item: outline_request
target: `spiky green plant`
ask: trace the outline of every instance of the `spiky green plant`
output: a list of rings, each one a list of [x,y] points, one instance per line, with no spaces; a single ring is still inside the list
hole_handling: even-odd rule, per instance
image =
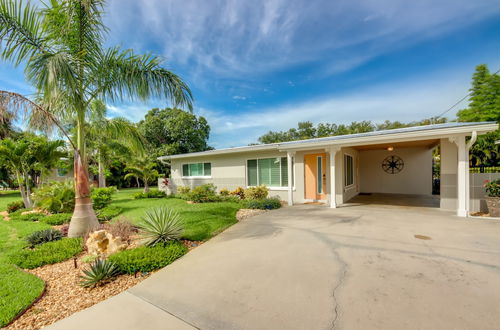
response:
[[[111,281],[121,273],[118,268],[114,263],[104,259],[97,259],[90,264],[89,268],[83,270],[83,275],[80,276],[81,280],[80,284],[82,287],[91,288],[107,283]]]
[[[30,235],[26,237],[26,240],[30,246],[31,247],[41,244],[53,241],[60,240],[63,236],[61,232],[57,230],[51,228],[51,229],[42,230],[34,232]]]
[[[175,210],[165,207],[151,209],[146,212],[145,216],[141,218],[142,222],[139,224],[140,232],[142,239],[142,243],[147,246],[154,246],[160,244],[165,245],[172,241],[178,240],[181,236],[183,231],[183,224],[180,215]]]

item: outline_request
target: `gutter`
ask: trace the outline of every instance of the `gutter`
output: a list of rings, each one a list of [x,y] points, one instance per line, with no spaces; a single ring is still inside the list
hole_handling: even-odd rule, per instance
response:
[[[475,130],[471,132],[471,138],[466,145],[466,151],[467,167],[465,184],[466,186],[466,216],[469,217],[470,215],[470,173],[469,169],[470,155],[470,150],[471,148],[477,140],[478,135],[476,130]]]

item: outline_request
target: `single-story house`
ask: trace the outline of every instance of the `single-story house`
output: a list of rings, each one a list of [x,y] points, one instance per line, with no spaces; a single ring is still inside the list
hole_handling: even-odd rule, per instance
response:
[[[238,187],[249,187],[263,184],[269,187],[271,196],[278,196],[290,205],[295,203],[318,202],[328,203],[330,207],[335,208],[347,202],[359,194],[381,193],[399,195],[432,196],[433,149],[440,145],[440,194],[439,207],[448,210],[455,210],[458,216],[467,216],[470,210],[469,169],[469,149],[478,136],[498,129],[498,124],[493,122],[463,123],[450,123],[413,127],[279,143],[247,146],[159,157],[171,162],[170,188],[174,193],[179,186],[195,186],[212,182],[219,190],[223,188],[232,190]]]

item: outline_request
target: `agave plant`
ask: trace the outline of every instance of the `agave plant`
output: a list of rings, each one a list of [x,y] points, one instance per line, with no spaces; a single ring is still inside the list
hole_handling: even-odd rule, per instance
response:
[[[26,237],[26,240],[30,246],[31,247],[41,244],[53,241],[60,240],[63,236],[61,231],[50,228],[50,229],[43,230],[37,231]]]
[[[142,217],[142,221],[139,226],[143,244],[151,247],[160,244],[165,245],[170,242],[179,239],[183,231],[183,227],[180,215],[172,209],[165,207],[159,207],[161,208],[156,208],[146,211],[145,217]]]
[[[80,276],[81,280],[80,285],[87,288],[92,288],[109,282],[119,275],[120,272],[118,268],[114,263],[107,260],[101,259],[97,259],[91,263],[89,268],[83,270],[83,275]]]

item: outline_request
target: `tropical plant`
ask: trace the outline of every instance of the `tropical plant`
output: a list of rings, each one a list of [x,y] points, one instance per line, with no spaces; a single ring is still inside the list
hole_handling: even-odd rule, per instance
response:
[[[155,169],[156,163],[151,160],[147,158],[138,158],[131,164],[124,169],[129,172],[123,177],[126,179],[133,177],[137,178],[142,180],[144,184],[144,194],[150,191],[149,184],[159,176],[159,172]]]
[[[117,191],[115,187],[109,187],[105,188],[96,188],[92,189],[91,193],[91,197],[94,205],[94,208],[98,210],[103,208],[110,204],[112,200],[112,195]]]
[[[8,204],[7,205],[7,211],[8,213],[12,213],[16,211],[24,208],[24,202],[21,200],[17,201],[14,201]]]
[[[189,200],[197,203],[201,203],[214,202],[220,201],[221,197],[217,195],[216,191],[216,187],[212,184],[211,183],[209,184],[205,184],[198,186],[197,186],[190,191],[187,195],[187,196]]]
[[[142,220],[138,225],[140,234],[142,238],[142,243],[147,246],[164,245],[172,241],[178,240],[181,236],[183,231],[183,224],[180,215],[173,209],[165,207],[161,207],[159,208],[154,208],[147,211],[141,219]]]
[[[62,239],[62,233],[58,230],[57,230],[50,228],[51,229],[47,229],[34,232],[30,235],[26,237],[26,240],[30,246],[31,247],[35,247],[33,246]]]
[[[24,64],[27,79],[36,89],[34,101],[16,93],[0,90],[0,117],[4,118],[22,112],[28,115],[30,127],[48,130],[56,126],[68,139],[74,151],[75,191],[75,209],[69,232],[70,237],[82,236],[92,228],[97,227],[98,223],[90,198],[86,144],[88,134],[87,123],[92,112],[91,104],[94,100],[113,101],[138,98],[142,100],[154,97],[172,100],[176,106],[187,106],[191,109],[192,96],[188,87],[178,76],[161,67],[161,59],[150,54],[138,55],[131,50],[121,50],[118,46],[107,49],[103,47],[106,29],[102,21],[104,0],[70,0],[50,1],[44,8],[20,1],[0,0],[0,40],[3,46],[1,57],[17,65]],[[72,141],[64,127],[64,123],[75,125],[76,143]]]
[[[267,198],[269,190],[265,185],[258,185],[260,186],[252,187],[245,189],[244,195],[246,199],[263,199]]]
[[[500,197],[500,179],[496,179],[498,180],[489,181],[485,181],[484,185],[486,192],[489,197]]]
[[[80,285],[86,288],[92,288],[101,285],[105,284],[111,281],[120,274],[119,268],[112,262],[104,259],[97,259],[90,263],[89,268],[83,270],[83,275],[80,276],[81,280]]]
[[[73,183],[69,181],[64,182],[53,182],[49,184],[46,184],[35,190],[33,197],[36,206],[52,213],[69,213],[74,209],[75,201],[75,195]]]

